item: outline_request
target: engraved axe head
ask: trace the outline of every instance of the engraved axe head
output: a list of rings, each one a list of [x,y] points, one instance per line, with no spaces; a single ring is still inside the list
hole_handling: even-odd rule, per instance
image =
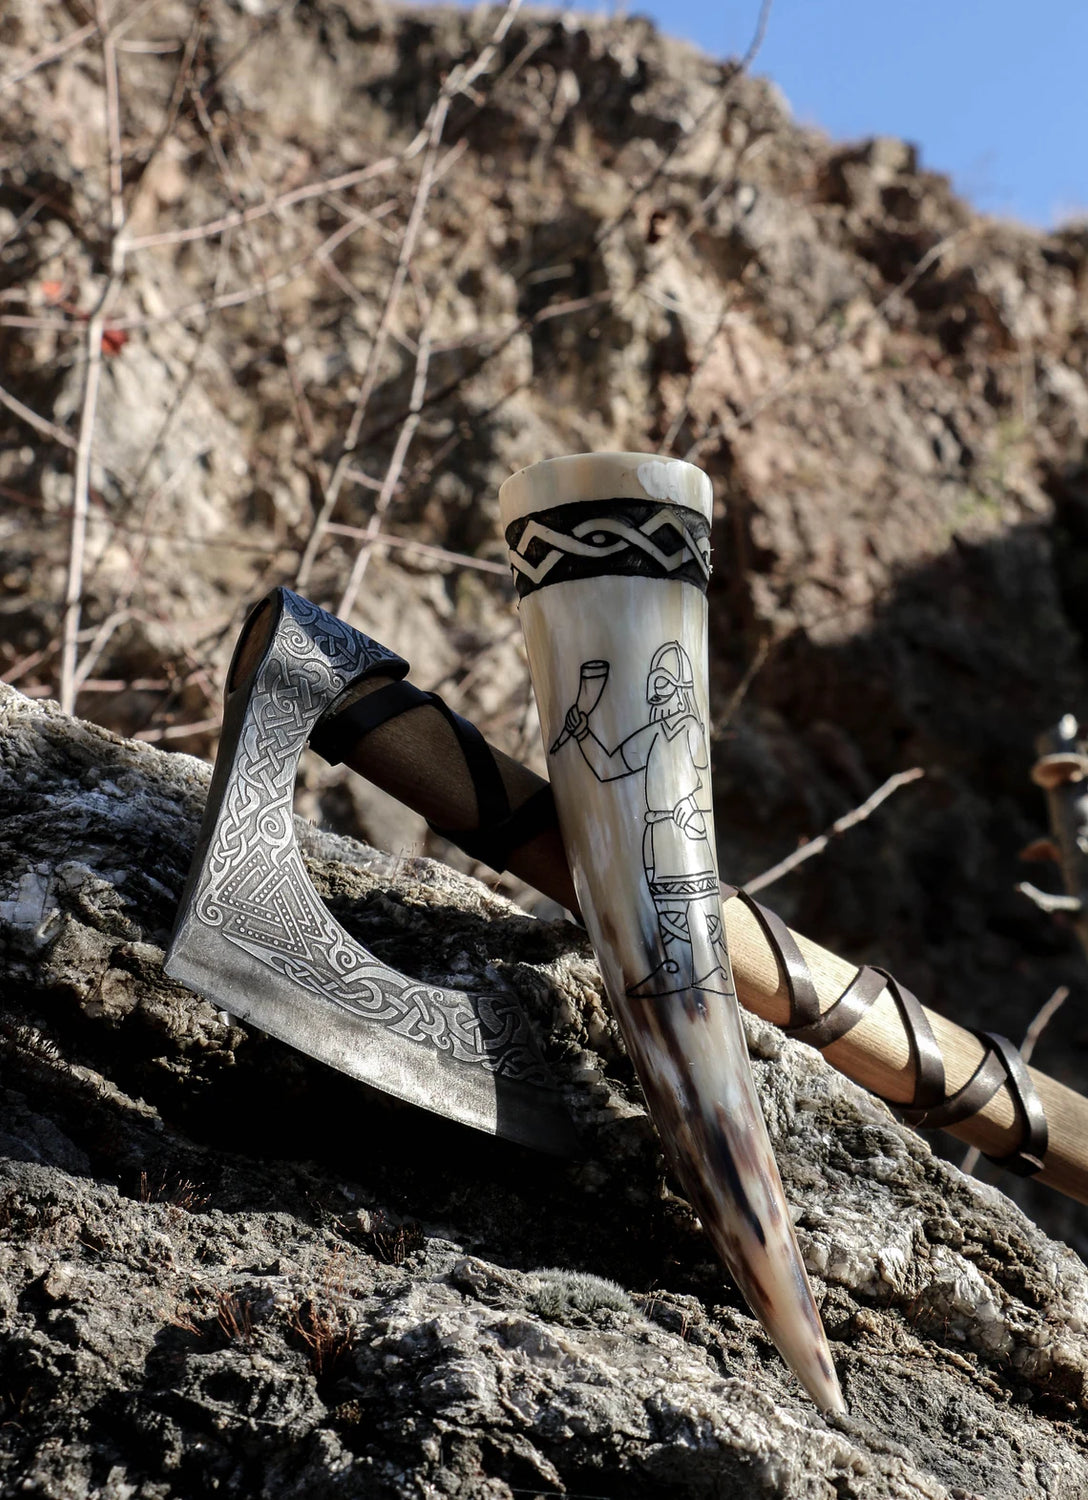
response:
[[[381,1091],[487,1132],[559,1154],[575,1150],[571,1122],[518,1003],[512,995],[447,988],[407,977],[382,962],[336,923],[310,881],[294,836],[293,795],[299,757],[312,730],[327,712],[369,677],[404,678],[409,665],[390,650],[282,587],[269,594],[249,617],[232,660],[221,741],[194,860],[165,963],[166,974],[271,1035]]]

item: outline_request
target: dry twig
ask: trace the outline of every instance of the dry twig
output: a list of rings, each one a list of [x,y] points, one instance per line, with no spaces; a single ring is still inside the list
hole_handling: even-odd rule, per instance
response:
[[[106,104],[109,174],[110,216],[110,260],[107,278],[97,302],[88,319],[86,341],[87,359],[73,481],[73,507],[64,608],[58,698],[63,712],[74,713],[77,645],[83,594],[83,573],[93,439],[103,354],[103,339],[109,307],[124,272],[124,219],[119,90],[115,38],[108,25],[104,0],[95,0],[96,25],[101,36],[106,85]]]
[[[747,894],[753,894],[768,887],[809,859],[823,852],[831,841],[867,819],[880,805],[898,789],[922,777],[925,773],[921,767],[915,767],[891,776],[859,806],[838,819],[822,834],[804,844],[775,865],[745,883],[743,888]]]
[[[401,160],[408,159],[422,140],[424,154],[419,180],[400,243],[397,260],[387,291],[351,418],[319,510],[302,553],[295,581],[297,587],[305,589],[360,437],[365,416],[377,379],[395,314],[406,281],[438,167],[438,155],[451,101],[458,93],[465,92],[490,65],[520,8],[521,0],[509,0],[489,40],[468,69],[454,68],[439,92],[425,125]]]
[[[129,242],[130,252],[193,242],[218,235],[230,230],[250,224],[263,217],[299,203],[351,188],[391,171],[400,163],[401,157],[387,156],[372,164],[323,180],[306,184],[274,196],[259,204],[234,211],[206,224],[181,229],[134,237]]]
[[[1038,909],[1047,914],[1061,912],[1078,915],[1083,909],[1083,904],[1079,896],[1046,892],[1027,882],[1020,882],[1015,887],[1016,891],[1029,899]]]
[[[391,325],[406,281],[434,179],[434,172],[450,100],[441,95],[432,113],[428,143],[411,209],[401,240],[397,261],[386,294],[377,329],[371,344],[354,409],[333,472],[303,551],[296,577],[296,585],[303,589],[307,586],[312,568],[334,510],[360,436],[368,405],[376,383]]]
[[[54,423],[36,413],[0,386],[0,404],[7,408],[15,416],[41,435],[71,450],[75,450],[78,446],[76,440],[68,433]]]
[[[381,530],[386,513],[395,493],[409,448],[420,420],[431,350],[429,327],[431,308],[424,300],[422,291],[417,288],[417,298],[420,302],[422,319],[408,416],[400,429],[373,512],[358,547],[352,569],[338,608],[339,615],[346,619],[351,613],[369,561],[371,544]]]
[[[327,529],[329,533],[359,539],[369,539],[369,545],[387,549],[404,550],[438,562],[489,573],[506,578],[510,575],[509,565],[449,550],[412,539],[384,532],[373,536],[368,529],[337,523],[330,523]]]
[[[850,325],[841,325],[830,315],[818,329],[807,354],[793,363],[783,376],[735,416],[723,417],[683,454],[687,461],[696,462],[707,447],[723,437],[729,439],[752,424],[769,406],[794,389],[802,375],[856,337],[861,330],[882,316],[898,301],[907,295],[924,275],[945,256],[952,247],[969,235],[980,232],[981,226],[969,226],[953,232],[931,247],[910,270],[907,275],[858,321]]]

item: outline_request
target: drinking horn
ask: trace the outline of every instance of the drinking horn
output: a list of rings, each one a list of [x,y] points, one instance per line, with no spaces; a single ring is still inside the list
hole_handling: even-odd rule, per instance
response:
[[[500,505],[559,820],[579,904],[609,996],[668,1157],[715,1248],[788,1365],[819,1408],[845,1410],[819,1314],[809,1285],[754,1085],[724,936],[715,848],[709,765],[706,650],[712,492],[707,475],[683,461],[621,453],[573,456],[538,463],[513,475],[500,489]]]

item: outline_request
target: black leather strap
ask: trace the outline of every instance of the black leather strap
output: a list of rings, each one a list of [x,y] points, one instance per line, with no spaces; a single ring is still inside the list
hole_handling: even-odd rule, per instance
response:
[[[884,970],[863,965],[841,996],[822,1015],[814,979],[792,933],[781,919],[742,890],[723,885],[724,899],[740,898],[756,918],[775,957],[786,987],[790,1011],[786,1034],[821,1049],[840,1039],[858,1024],[886,989],[896,1006],[910,1045],[915,1071],[915,1090],[907,1106],[889,1100],[910,1123],[929,1129],[959,1124],[985,1107],[1002,1086],[1008,1087],[1023,1125],[1018,1149],[992,1161],[1024,1176],[1042,1169],[1048,1144],[1048,1128],[1044,1110],[1021,1053],[1008,1039],[995,1033],[975,1031],[987,1048],[973,1076],[952,1096],[945,1098],[946,1080],[943,1059],[927,1015],[916,996]]]
[[[498,871],[505,870],[514,852],[544,831],[558,827],[558,820],[550,784],[545,784],[505,818],[486,829],[450,831],[430,825],[433,829],[472,857]]]
[[[309,741],[312,748],[331,764],[339,764],[351,754],[367,734],[402,714],[427,705],[442,713],[455,736],[471,780],[477,804],[477,828],[469,830],[452,830],[430,823],[432,830],[471,856],[501,873],[513,852],[541,832],[558,824],[550,785],[542,786],[518,808],[512,811],[502,778],[490,747],[476,726],[451,710],[439,695],[423,691],[406,681],[398,681],[378,689],[318,723]]]
[[[406,681],[397,681],[389,684],[353,702],[346,708],[319,721],[310,737],[310,748],[331,764],[341,764],[362,738],[383,724],[409,710],[429,704],[430,696]]]

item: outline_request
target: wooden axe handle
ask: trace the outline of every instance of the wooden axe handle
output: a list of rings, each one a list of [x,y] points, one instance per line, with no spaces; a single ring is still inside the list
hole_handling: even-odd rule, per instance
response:
[[[480,848],[477,792],[458,727],[467,723],[429,701],[422,701],[358,737],[352,735],[350,711],[325,721],[335,743],[327,758],[340,760],[426,817],[457,844],[464,837],[472,853]],[[905,1108],[916,1098],[918,1047],[889,986],[846,1033],[821,1049],[830,1064],[891,1104]],[[791,1023],[792,999],[781,959],[754,910],[739,898],[724,901],[724,918],[739,998],[746,1008],[785,1029]],[[1049,1131],[1039,1179],[1080,1202],[1088,1203],[1088,1100],[1046,1075],[1026,1069]],[[576,899],[555,816],[535,819],[539,831],[505,854],[505,868],[570,910],[576,910]],[[1011,1075],[980,1108],[948,1130],[993,1158],[1015,1157],[1025,1138],[1024,1111]],[[965,1088],[992,1051],[979,1037],[928,1008],[924,1013],[943,1061],[946,1098]],[[859,976],[858,968],[798,934],[788,933],[806,966],[824,1017]],[[546,781],[491,746],[486,746],[514,814],[535,796],[537,808],[547,803]],[[391,678],[374,677],[361,684],[353,702],[360,702],[393,682]]]

